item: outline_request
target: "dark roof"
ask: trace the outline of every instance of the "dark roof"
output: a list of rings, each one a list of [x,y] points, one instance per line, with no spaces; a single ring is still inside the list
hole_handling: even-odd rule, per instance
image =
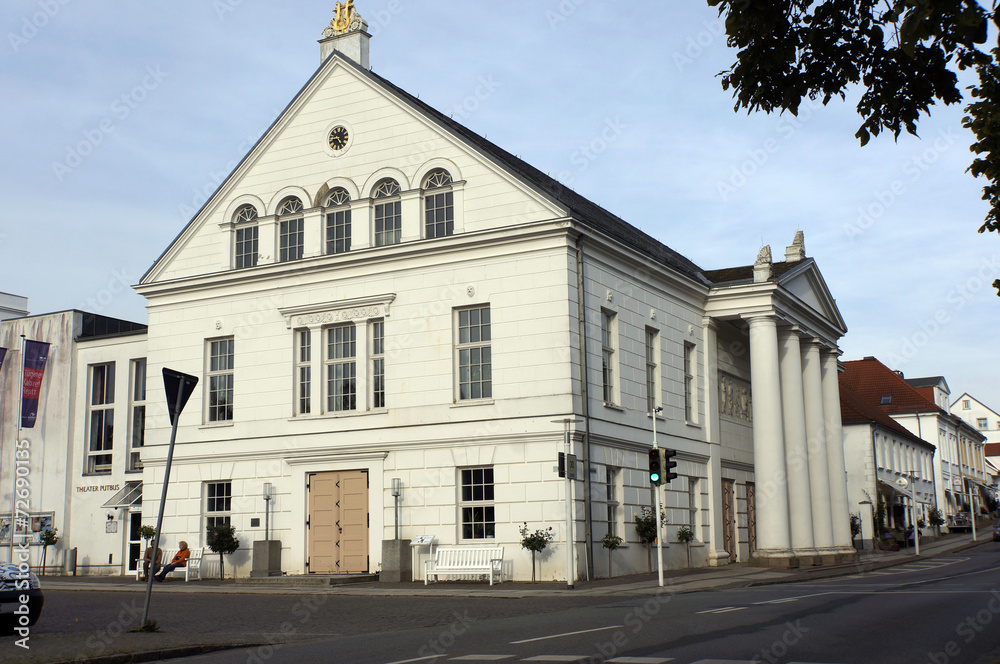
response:
[[[910,440],[934,447],[934,445],[918,437],[898,423],[877,407],[870,404],[859,394],[845,383],[842,373],[839,383],[842,424],[873,423],[880,425]]]
[[[86,312],[80,312],[82,319],[82,329],[76,340],[81,341],[112,336],[122,336],[147,333],[147,325]]]
[[[748,283],[753,281],[754,265],[750,265],[705,271],[704,276],[715,285],[741,283]],[[802,261],[792,262],[780,262],[771,264],[772,274],[772,280],[776,280],[792,269],[811,259],[806,258]]]
[[[907,383],[916,388],[929,387],[937,387],[940,383],[945,382],[943,376],[934,376],[932,377],[927,377],[910,379],[906,379]]]
[[[874,358],[868,357],[861,360],[843,362],[845,369],[840,375],[840,380],[859,395],[864,402],[875,407],[888,414],[899,413],[938,412],[946,414],[944,410],[926,398],[899,375]],[[891,397],[890,403],[882,403],[884,395]]]
[[[705,282],[700,276],[703,271],[692,261],[598,205],[570,189],[546,174],[469,129],[372,71],[363,69],[348,58],[341,59],[352,67],[386,87],[451,131],[569,209],[574,219],[635,249],[703,284]]]

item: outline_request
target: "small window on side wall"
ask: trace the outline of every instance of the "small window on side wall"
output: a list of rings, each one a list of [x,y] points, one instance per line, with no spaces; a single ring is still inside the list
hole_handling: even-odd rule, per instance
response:
[[[233,220],[235,227],[235,269],[242,269],[256,266],[258,258],[258,228],[257,224],[258,212],[252,205],[244,205],[239,208],[234,215]]]
[[[437,169],[428,174],[423,183],[425,212],[425,238],[432,238],[451,236],[454,231],[454,196],[451,186],[453,182],[451,175],[443,169]]]

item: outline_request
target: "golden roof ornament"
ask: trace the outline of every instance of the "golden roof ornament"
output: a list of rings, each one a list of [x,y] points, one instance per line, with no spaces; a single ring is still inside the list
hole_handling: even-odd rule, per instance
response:
[[[335,6],[335,16],[328,26],[323,32],[323,37],[331,37],[362,29],[364,23],[358,12],[355,9],[353,0],[347,0],[344,2],[338,2]]]

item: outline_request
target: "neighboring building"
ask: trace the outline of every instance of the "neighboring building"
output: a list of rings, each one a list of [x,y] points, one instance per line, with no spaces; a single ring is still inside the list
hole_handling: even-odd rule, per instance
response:
[[[75,310],[8,320],[0,323],[0,347],[9,348],[0,376],[0,486],[13,487],[12,459],[26,460],[24,476],[30,513],[32,564],[40,564],[39,530],[54,526],[62,540],[46,554],[46,567],[64,568],[68,548],[78,548],[78,572],[86,574],[118,574],[133,567],[140,550],[136,529],[140,523],[142,467],[137,461],[143,433],[143,395],[146,342],[144,325]],[[22,338],[50,343],[36,422],[32,428],[19,428],[22,351]],[[0,491],[0,558],[7,559],[10,543],[11,491]],[[18,446],[15,458],[15,441],[27,441]]]
[[[936,451],[934,445],[914,435],[879,408],[869,403],[843,381],[839,384],[848,482],[848,496],[851,511],[861,517],[862,530],[860,537],[865,548],[870,548],[873,536],[874,515],[879,503],[885,504],[885,527],[903,529],[914,523],[910,493],[915,490],[916,520],[925,519],[927,510],[936,504],[934,487],[933,460]],[[898,485],[901,478],[908,484],[904,487]]]
[[[960,418],[985,436],[986,443],[1000,443],[1000,413],[989,407],[966,392],[964,393],[950,405],[950,413]],[[987,456],[991,456],[988,452]]]
[[[859,394],[865,403],[878,408],[921,440],[932,442],[937,450],[932,470],[935,487],[935,505],[950,522],[956,513],[969,512],[969,496],[973,491],[982,494],[987,478],[985,465],[984,436],[961,419],[950,414],[941,404],[948,404],[948,387],[943,378],[937,377],[908,381],[898,372],[891,370],[873,357],[867,357],[862,360],[844,362],[845,370],[841,377],[842,382]],[[928,472],[916,464],[904,471]],[[927,475],[921,474],[921,479],[927,479]]]
[[[24,297],[0,292],[0,321],[12,318],[22,317],[28,315],[28,299]]]
[[[541,572],[544,579],[565,579],[567,500],[576,516],[571,542],[579,577],[645,572],[648,554],[636,537],[632,514],[653,503],[646,462],[656,424],[660,446],[677,449],[678,479],[659,489],[669,520],[665,537],[672,543],[681,525],[693,528],[692,565],[746,561],[778,566],[840,561],[852,555],[837,379],[838,341],[847,328],[800,232],[779,263],[765,246],[753,265],[709,272],[370,71],[366,26],[355,13],[323,33],[321,66],[240,164],[143,277],[137,289],[148,300],[149,326],[144,351],[105,346],[79,358],[78,374],[146,356],[148,420],[142,451],[142,521],[152,523],[159,507],[170,431],[159,374],[168,367],[201,379],[180,420],[163,529],[167,547],[181,539],[203,547],[207,526],[232,523],[244,544],[225,565],[244,577],[250,572],[250,543],[264,538],[263,483],[272,484],[271,538],[282,542],[281,567],[288,574],[378,571],[382,542],[395,536],[393,480],[400,480],[400,537],[434,535],[440,544],[503,545],[505,578],[529,579],[531,555],[520,547],[519,527],[552,528],[556,536]],[[89,453],[77,434],[64,452],[73,482],[125,483],[135,449],[115,443],[111,456]],[[580,468],[571,497],[555,471],[567,418]],[[600,541],[608,531],[625,539],[610,568]],[[670,567],[687,564],[682,546],[664,549]],[[94,416],[77,403],[74,418]],[[129,502],[125,493],[102,502]]]

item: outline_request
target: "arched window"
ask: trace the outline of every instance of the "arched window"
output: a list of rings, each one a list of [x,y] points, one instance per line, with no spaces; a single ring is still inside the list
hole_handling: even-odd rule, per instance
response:
[[[297,197],[290,197],[283,200],[279,205],[277,213],[279,220],[279,261],[284,262],[302,259],[304,246],[304,219],[302,215],[303,207],[302,203]]]
[[[431,172],[425,179],[423,183],[425,207],[425,238],[443,237],[452,235],[454,231],[454,197],[451,188],[453,180],[449,173],[441,168]]]
[[[397,244],[401,241],[401,217],[400,186],[394,179],[384,179],[377,184],[373,193],[373,197],[376,201],[375,208],[375,247]]]
[[[324,203],[326,210],[326,254],[338,254],[350,251],[351,245],[351,219],[350,196],[344,188],[338,188],[331,191],[327,196]]]
[[[256,266],[258,257],[258,230],[257,223],[258,213],[255,207],[249,204],[239,207],[232,218],[235,226],[235,269],[242,269]]]

